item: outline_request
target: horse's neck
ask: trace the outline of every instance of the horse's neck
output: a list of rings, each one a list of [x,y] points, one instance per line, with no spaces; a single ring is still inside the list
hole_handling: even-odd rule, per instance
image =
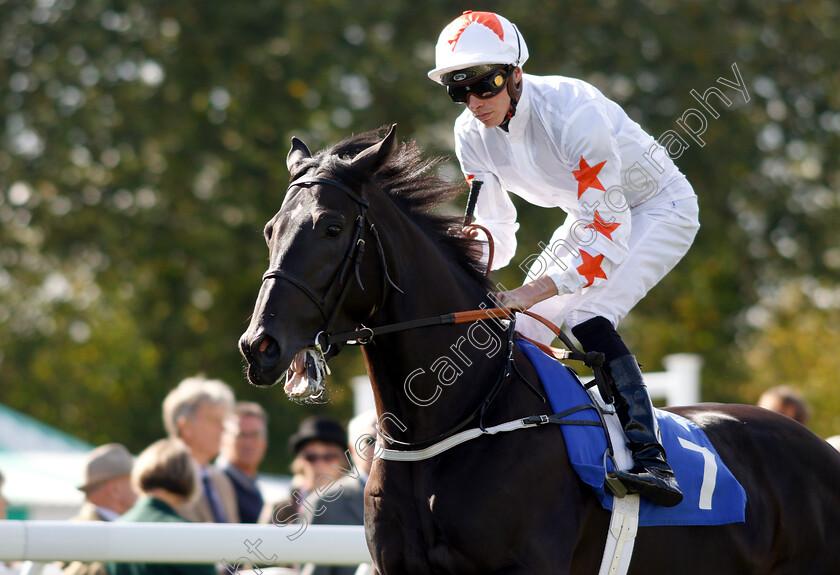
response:
[[[505,334],[495,327],[479,325],[471,332],[468,327],[447,325],[412,330],[401,334],[379,338],[373,346],[367,346],[365,356],[379,414],[389,413],[408,429],[395,437],[407,441],[416,442],[440,435],[465,421],[484,402],[503,373],[507,350]]]
[[[506,351],[506,336],[499,322],[487,321],[480,324],[447,325],[412,329],[377,338],[373,344],[366,347],[365,354],[380,416],[387,412],[400,421],[407,429],[402,435],[393,429],[388,430],[408,441],[419,441],[444,433],[460,423],[480,405],[502,373]],[[377,324],[395,323],[477,308],[486,295],[485,288],[477,283],[469,274],[447,259],[425,235],[419,237],[406,225],[399,231],[390,233],[389,243],[401,256],[395,264],[399,285],[405,294],[394,294],[378,316]]]

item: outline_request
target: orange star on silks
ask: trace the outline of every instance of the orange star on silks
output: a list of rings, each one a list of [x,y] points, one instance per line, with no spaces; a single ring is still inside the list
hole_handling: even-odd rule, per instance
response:
[[[608,279],[601,266],[604,256],[605,255],[592,256],[581,248],[580,252],[583,260],[583,264],[576,268],[579,274],[585,277],[589,282],[583,287],[587,287],[591,286],[596,278]]]
[[[590,167],[585,159],[581,155],[579,170],[572,171],[574,177],[578,183],[578,200],[586,190],[590,188],[594,188],[605,191],[604,187],[596,177],[606,163],[606,160],[594,166]]]
[[[611,223],[607,223],[600,215],[596,209],[593,223],[584,227],[587,228],[591,228],[605,236],[610,240],[613,241],[611,234],[621,225],[615,222]]]

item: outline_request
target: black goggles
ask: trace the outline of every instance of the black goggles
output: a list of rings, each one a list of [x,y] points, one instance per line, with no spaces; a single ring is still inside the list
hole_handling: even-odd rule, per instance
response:
[[[470,94],[482,99],[490,98],[496,95],[504,88],[507,79],[515,68],[509,67],[507,68],[502,68],[492,71],[484,76],[465,84],[447,84],[447,91],[453,102],[460,103],[466,103]]]

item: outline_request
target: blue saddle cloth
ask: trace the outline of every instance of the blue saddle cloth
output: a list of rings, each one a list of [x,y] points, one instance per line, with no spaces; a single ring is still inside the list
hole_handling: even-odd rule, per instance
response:
[[[746,492],[723,462],[703,431],[694,423],[678,415],[657,409],[656,414],[660,427],[663,446],[684,495],[683,501],[677,506],[665,508],[641,498],[639,526],[690,525],[718,525],[745,521]],[[612,510],[613,496],[605,490],[604,455],[607,449],[606,431],[602,426],[560,425],[572,465],[583,481],[592,487],[605,509]],[[526,340],[518,338],[516,343],[536,369],[556,414],[582,404],[592,404],[592,400],[571,368],[557,361]],[[585,409],[569,415],[568,419],[601,421],[596,409]],[[607,470],[614,470],[613,462],[607,457]]]

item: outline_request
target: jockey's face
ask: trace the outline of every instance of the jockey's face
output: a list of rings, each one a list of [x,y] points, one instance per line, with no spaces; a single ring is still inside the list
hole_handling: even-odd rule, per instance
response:
[[[502,89],[499,93],[488,98],[480,98],[472,94],[468,96],[465,105],[476,118],[487,128],[497,127],[503,123],[510,107],[511,99],[507,89]],[[522,77],[520,68],[516,68],[513,73],[513,81],[517,83],[521,82]]]

